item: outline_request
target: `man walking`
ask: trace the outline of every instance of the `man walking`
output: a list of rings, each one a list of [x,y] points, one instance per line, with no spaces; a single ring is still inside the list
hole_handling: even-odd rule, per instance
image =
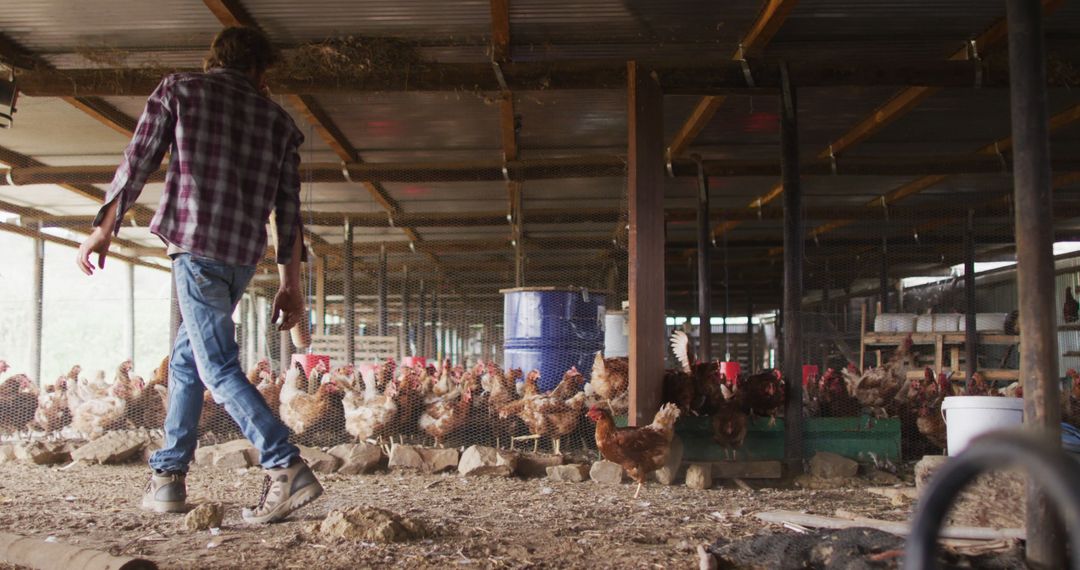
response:
[[[274,415],[240,368],[232,314],[266,249],[265,225],[272,210],[276,212],[277,240],[276,249],[280,286],[273,303],[273,318],[284,331],[306,317],[300,282],[300,263],[306,258],[300,209],[299,148],[304,138],[289,115],[265,95],[264,73],[276,60],[276,53],[263,33],[251,28],[233,27],[221,31],[213,41],[202,73],[169,74],[151,94],[90,234],[79,249],[77,262],[85,274],[92,275],[91,253],[98,254],[98,267],[103,269],[112,237],[118,233],[124,213],[134,204],[149,176],[158,168],[165,153],[170,152],[164,191],[149,229],[167,244],[183,322],[170,356],[165,444],[149,460],[152,471],[142,503],[143,508],[160,512],[182,512],[186,503],[186,474],[196,447],[204,387],[223,406],[259,452],[266,475],[258,505],[243,512],[243,519],[254,524],[275,522],[320,496],[323,489],[288,438],[290,432]]]

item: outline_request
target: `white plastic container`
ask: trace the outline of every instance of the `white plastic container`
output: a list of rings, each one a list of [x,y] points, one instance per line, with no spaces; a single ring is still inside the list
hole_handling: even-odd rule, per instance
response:
[[[955,332],[958,330],[960,315],[952,314],[925,314],[918,317],[916,325],[916,332],[924,333],[939,332]]]
[[[962,452],[973,439],[987,432],[1019,426],[1023,421],[1023,408],[1024,402],[1022,398],[983,396],[954,396],[944,398],[941,408],[941,412],[947,424],[947,434],[948,456],[954,456]]]
[[[989,331],[999,332],[1004,330],[1005,322],[1009,313],[976,313],[976,331],[980,332]],[[962,317],[959,322],[959,331],[966,331],[966,317]]]
[[[913,314],[889,313],[884,313],[875,316],[874,327],[875,332],[894,333],[899,332],[903,333],[915,331],[917,315]]]
[[[605,357],[624,357],[628,356],[629,339],[628,335],[629,331],[628,315],[628,311],[608,311],[605,316],[605,330],[604,353]]]

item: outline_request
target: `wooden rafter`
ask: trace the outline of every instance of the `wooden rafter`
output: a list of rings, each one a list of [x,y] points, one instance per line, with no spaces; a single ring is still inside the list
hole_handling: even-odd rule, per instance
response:
[[[743,37],[732,59],[737,60],[745,58],[748,54],[760,52],[772,39],[795,6],[799,0],[766,0],[756,20],[748,32]],[[676,133],[666,150],[666,154],[669,161],[682,155],[705,127],[725,100],[725,96],[707,96],[702,98],[688,119]]]
[[[491,46],[492,50],[492,59],[499,62],[510,60],[510,39],[509,0],[491,0],[492,36]]]
[[[835,140],[818,153],[818,158],[828,158],[836,155],[867,139],[888,125],[905,115],[936,92],[938,88],[921,86],[913,86],[903,90],[891,98],[848,131]],[[1002,17],[976,38],[972,42],[979,53],[983,53],[986,49],[1003,41],[1007,35],[1007,21]],[[748,207],[757,208],[774,200],[782,194],[782,187],[778,184],[767,193],[752,200]],[[1062,5],[1065,0],[1042,0],[1044,11],[1050,13]],[[969,48],[965,47],[953,53],[948,59],[952,61],[964,60],[968,57]],[[729,225],[723,228],[716,227],[713,233],[714,237],[732,229],[735,225]],[[820,234],[820,228],[815,228],[812,232]]]

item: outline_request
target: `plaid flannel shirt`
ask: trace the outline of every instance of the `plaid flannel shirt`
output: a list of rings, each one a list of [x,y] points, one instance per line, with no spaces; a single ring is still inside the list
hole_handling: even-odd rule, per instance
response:
[[[118,233],[123,215],[134,204],[149,176],[157,170],[167,150],[171,150],[164,191],[150,226],[151,232],[187,252],[229,264],[256,265],[266,250],[266,221],[275,209],[278,234],[277,263],[285,264],[290,260],[295,237],[304,240],[300,206],[299,147],[305,138],[288,113],[258,90],[244,73],[225,69],[213,69],[205,73],[182,73],[166,76],[150,96],[105,199],[106,206],[119,199],[114,233]],[[93,225],[101,225],[105,207],[101,209]],[[306,249],[302,247],[302,259],[306,260]]]

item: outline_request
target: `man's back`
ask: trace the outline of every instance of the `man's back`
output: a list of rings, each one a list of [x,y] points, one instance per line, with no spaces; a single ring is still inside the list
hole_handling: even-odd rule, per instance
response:
[[[172,154],[167,171],[165,191],[150,227],[151,231],[184,251],[228,263],[250,265],[257,263],[266,247],[265,223],[271,210],[278,208],[278,219],[286,222],[281,230],[290,244],[294,228],[299,230],[299,205],[298,148],[304,138],[286,111],[258,91],[246,74],[218,67],[205,73],[183,73],[167,76],[148,100],[135,135],[113,182],[113,191],[138,186],[160,163],[161,155],[171,148]],[[130,192],[121,192],[121,208],[127,210]]]

